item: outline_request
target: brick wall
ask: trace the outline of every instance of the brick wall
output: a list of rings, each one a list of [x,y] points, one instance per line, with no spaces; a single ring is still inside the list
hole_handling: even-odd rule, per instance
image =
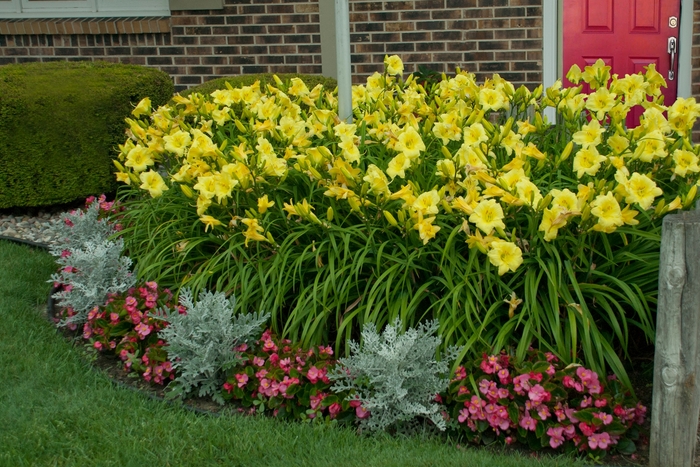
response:
[[[496,73],[518,85],[538,86],[542,79],[542,13],[541,0],[407,0],[380,1],[350,0],[352,59],[356,80],[362,79],[372,72],[381,71],[384,55],[399,54],[405,63],[407,71],[416,71],[420,64],[440,72],[453,72],[457,66],[477,74],[479,80]]]
[[[138,18],[114,20],[46,20],[0,21],[0,64],[56,60],[104,60],[157,67],[170,74],[179,90],[219,76],[265,72],[321,73],[321,55],[318,0],[225,0],[224,10],[172,12],[169,31],[162,30],[162,19],[150,21]],[[437,71],[452,72],[456,66],[478,73],[481,78],[496,72],[517,84],[537,85],[541,80],[541,0],[386,0],[382,1],[350,0],[353,80],[362,83],[370,73],[382,69],[384,54],[401,55],[408,71],[415,71],[420,64]]]

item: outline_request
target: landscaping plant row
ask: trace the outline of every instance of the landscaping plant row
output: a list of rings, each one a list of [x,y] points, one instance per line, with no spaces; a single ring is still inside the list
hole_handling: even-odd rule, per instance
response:
[[[62,242],[51,250],[62,268],[53,278],[61,308],[57,322],[79,332],[97,351],[112,353],[122,360],[124,371],[137,373],[144,380],[166,386],[171,397],[208,396],[222,404],[233,403],[243,412],[311,422],[356,425],[365,433],[380,430],[411,434],[423,429],[447,431],[477,443],[520,442],[533,449],[579,450],[598,456],[612,449],[630,454],[646,411],[614,376],[601,380],[596,373],[579,365],[563,365],[554,354],[530,349],[525,360],[519,363],[505,351],[450,367],[460,349],[451,348],[440,356],[437,321],[403,331],[398,320],[387,326],[381,334],[369,323],[363,330],[361,343],[351,342],[351,355],[336,360],[332,346],[304,348],[265,329],[269,314],[235,313],[235,300],[220,293],[203,292],[196,301],[188,289],[181,290],[178,304],[170,291],[153,282],[137,282],[134,273],[128,270],[129,259],[121,255],[121,242],[112,240],[120,228],[121,207],[104,199],[88,199],[86,209],[68,213],[59,228]]]

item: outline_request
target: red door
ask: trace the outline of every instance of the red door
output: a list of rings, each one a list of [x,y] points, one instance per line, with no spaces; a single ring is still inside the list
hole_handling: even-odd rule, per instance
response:
[[[565,75],[573,64],[578,64],[583,71],[584,66],[592,65],[599,57],[612,67],[611,73],[617,73],[620,77],[642,71],[644,66],[655,62],[657,71],[665,78],[668,88],[662,88],[664,96],[664,104],[668,106],[674,102],[677,94],[678,42],[680,19],[680,0],[564,0],[564,27],[563,31],[564,63],[563,71]],[[627,122],[629,126],[636,126],[642,111],[641,107],[630,112]],[[675,41],[672,65],[669,41]]]

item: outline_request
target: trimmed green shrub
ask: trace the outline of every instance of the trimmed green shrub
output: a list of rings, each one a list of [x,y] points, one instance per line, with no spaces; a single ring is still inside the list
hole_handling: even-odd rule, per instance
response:
[[[218,78],[189,89],[180,93],[183,96],[187,96],[193,93],[197,93],[207,95],[216,90],[221,89],[226,89],[226,81],[234,87],[250,86],[259,80],[263,89],[266,84],[271,84],[275,87],[274,74],[266,73],[264,74],[256,74],[235,76]],[[287,82],[294,78],[300,78],[310,90],[318,84],[322,84],[325,90],[331,91],[338,85],[335,79],[317,75],[289,74],[276,74],[283,82]]]
[[[155,106],[167,103],[175,90],[168,75],[158,70],[138,66],[95,62],[51,62],[0,66],[0,208],[49,205],[67,202],[93,194],[115,191],[116,183],[111,160],[118,154],[117,146],[124,141],[124,120],[139,101],[148,95]]]

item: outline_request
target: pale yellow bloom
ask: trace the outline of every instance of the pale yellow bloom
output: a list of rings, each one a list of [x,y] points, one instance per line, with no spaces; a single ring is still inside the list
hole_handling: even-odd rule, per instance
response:
[[[460,127],[454,123],[446,122],[438,122],[433,125],[433,133],[436,137],[440,138],[443,144],[446,145],[451,141],[459,141],[462,135],[462,131]]]
[[[497,110],[505,108],[507,102],[504,95],[498,90],[487,88],[485,87],[480,90],[479,95],[479,103],[484,110]]]
[[[288,88],[287,92],[293,96],[307,96],[310,92],[308,88],[304,82],[299,78],[292,78],[290,81],[292,85]]]
[[[607,112],[611,110],[615,104],[616,95],[609,92],[606,88],[602,87],[595,92],[589,95],[586,104],[586,108],[595,114],[598,120],[602,120]]]
[[[370,191],[376,195],[384,194],[385,195],[389,195],[390,191],[388,187],[389,182],[384,172],[380,168],[371,163],[367,169],[365,177],[362,180],[370,184]]]
[[[154,198],[161,196],[163,192],[169,189],[163,180],[160,174],[152,170],[141,173],[139,177],[142,183],[140,186],[141,189],[149,191],[150,195]]]
[[[438,212],[438,208],[437,206],[440,201],[440,197],[436,189],[431,191],[425,192],[419,195],[412,204],[413,209],[418,213],[422,215],[437,214]]]
[[[437,233],[441,228],[433,224],[435,217],[430,217],[421,219],[414,225],[414,229],[418,230],[420,239],[423,241],[423,244],[427,244],[429,240],[433,239]]]
[[[208,199],[212,199],[216,194],[216,181],[214,175],[198,176],[197,183],[192,187],[198,191],[200,195]]]
[[[629,140],[622,136],[616,134],[607,139],[607,143],[614,152],[615,154],[620,155],[626,151],[629,146]]]
[[[538,230],[544,232],[544,240],[548,242],[556,238],[558,234],[558,230],[566,225],[569,211],[560,206],[554,206],[551,208],[546,208],[543,213],[543,217]]]
[[[584,148],[587,148],[591,146],[596,146],[601,143],[601,137],[605,130],[597,120],[593,120],[588,124],[584,124],[581,130],[573,134],[573,141]]]
[[[211,226],[213,231],[214,226],[222,225],[222,222],[210,215],[202,215],[199,220],[203,223],[205,224],[205,232],[207,232]]]
[[[142,115],[151,115],[151,102],[150,98],[146,97],[140,101],[132,111],[131,114],[138,118]]]
[[[269,208],[275,205],[275,201],[269,201],[268,196],[266,193],[265,195],[259,198],[258,198],[257,202],[258,210],[260,214],[264,214]]]
[[[425,151],[426,147],[419,133],[412,127],[407,127],[404,131],[399,134],[397,142],[395,146],[395,150],[404,153],[409,159],[413,160],[419,157],[421,151]]]
[[[391,56],[385,56],[384,63],[386,70],[387,74],[394,76],[399,75],[403,73],[404,67],[402,60],[396,54]]]
[[[496,201],[492,199],[483,200],[477,204],[469,218],[469,221],[476,225],[481,231],[488,235],[495,229],[505,229],[505,225],[502,220],[504,216],[503,210],[500,204]]]
[[[127,155],[126,159],[125,166],[130,167],[136,172],[141,172],[147,169],[148,166],[152,166],[154,163],[149,149],[137,144],[136,146],[131,149]]]
[[[542,196],[538,187],[527,178],[523,178],[516,183],[516,187],[518,198],[528,205],[536,209],[542,199]]]
[[[476,146],[482,142],[486,142],[488,140],[488,136],[482,124],[477,122],[465,128],[463,132],[463,136],[464,144],[471,146]]]
[[[686,177],[688,171],[696,173],[700,170],[698,164],[698,157],[693,152],[682,149],[676,149],[673,154],[673,159],[675,163],[674,173],[682,177]]]
[[[570,212],[578,214],[579,212],[579,200],[576,194],[568,189],[560,190],[554,189],[549,192],[552,196],[552,207],[560,207]]]
[[[612,192],[609,192],[604,195],[598,195],[591,203],[591,213],[598,218],[598,222],[594,227],[595,230],[611,233],[619,226],[624,224],[619,204]]]
[[[242,218],[241,221],[243,224],[247,226],[247,230],[243,233],[245,240],[244,245],[248,247],[248,243],[250,240],[259,241],[268,241],[268,239],[260,233],[264,231],[264,229],[259,223],[257,219],[246,218]]]
[[[503,275],[509,271],[514,272],[523,263],[522,250],[512,242],[508,242],[500,239],[495,239],[489,244],[490,248],[488,252],[488,257],[492,265],[498,267],[498,274]]]
[[[181,130],[177,130],[177,131],[169,135],[164,136],[163,139],[165,143],[165,150],[176,154],[181,157],[183,156],[184,152],[191,143],[191,135],[187,132]]]
[[[661,196],[664,192],[659,188],[658,188],[655,182],[645,175],[634,172],[631,176],[626,184],[627,196],[625,201],[630,204],[635,203],[639,204],[642,209],[646,210],[652,205],[656,197]]]
[[[129,174],[122,172],[116,172],[116,179],[118,182],[122,182],[128,185],[132,184],[131,183],[131,179],[129,175]]]
[[[411,161],[408,156],[404,153],[398,153],[389,163],[386,172],[393,180],[397,175],[401,178],[405,178],[405,170],[410,167]]]
[[[582,149],[577,152],[573,162],[573,169],[577,174],[577,178],[581,178],[585,174],[593,176],[597,173],[601,166],[601,163],[605,161],[606,157],[600,154],[594,146]]]
[[[576,85],[579,83],[582,78],[582,71],[578,65],[574,64],[575,65],[572,65],[568,72],[567,71],[566,77],[570,82]]]
[[[653,159],[658,158],[663,158],[667,155],[665,147],[665,142],[662,133],[658,130],[653,130],[638,141],[634,156],[645,162],[652,162]]]
[[[343,157],[350,163],[357,163],[360,159],[360,155],[359,148],[356,146],[352,137],[348,138],[344,138],[338,145],[342,150]]]

